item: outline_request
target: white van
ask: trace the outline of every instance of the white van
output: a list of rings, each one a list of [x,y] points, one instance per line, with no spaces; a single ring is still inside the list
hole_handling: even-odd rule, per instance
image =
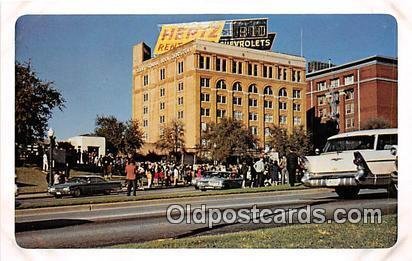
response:
[[[396,157],[391,153],[391,148],[397,145],[397,129],[377,129],[373,130],[367,130],[344,133],[333,136],[329,138],[321,154],[316,156],[308,156],[304,158],[305,166],[304,175],[301,180],[305,186],[314,187],[328,187],[335,188],[336,193],[341,197],[346,198],[352,198],[356,196],[361,188],[387,188],[391,183],[391,174],[395,169],[395,161]]]

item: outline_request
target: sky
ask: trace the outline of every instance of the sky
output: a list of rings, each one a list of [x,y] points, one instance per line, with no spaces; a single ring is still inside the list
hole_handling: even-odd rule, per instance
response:
[[[84,15],[30,15],[20,17],[16,23],[16,61],[26,62],[30,59],[32,67],[41,80],[54,82],[54,86],[61,92],[66,101],[64,111],[54,110],[52,118],[49,122],[59,140],[64,140],[70,137],[94,132],[96,115],[113,115],[123,122],[131,118],[132,59],[132,46],[143,41],[154,49],[161,24],[265,17],[269,19],[268,30],[277,34],[271,51],[297,55],[301,54],[301,34],[303,55],[307,61],[315,60],[326,61],[330,59],[332,63],[337,65],[375,55],[397,57],[397,24],[394,17],[387,15],[254,15],[226,15],[216,14],[212,15]]]

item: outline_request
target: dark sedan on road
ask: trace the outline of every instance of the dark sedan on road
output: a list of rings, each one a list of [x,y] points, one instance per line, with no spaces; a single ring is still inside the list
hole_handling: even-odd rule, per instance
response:
[[[219,189],[240,188],[242,185],[242,179],[240,178],[234,177],[232,173],[231,172],[221,171],[208,171],[204,173],[202,178],[197,181],[196,185],[200,190],[204,191],[208,189]]]
[[[57,198],[66,195],[71,195],[75,197],[78,197],[82,195],[104,194],[108,194],[112,192],[118,192],[121,188],[121,182],[115,181],[108,181],[103,178],[99,176],[91,175],[85,175],[83,176],[78,176],[70,178],[66,183],[53,185],[48,190],[49,193],[53,195]]]

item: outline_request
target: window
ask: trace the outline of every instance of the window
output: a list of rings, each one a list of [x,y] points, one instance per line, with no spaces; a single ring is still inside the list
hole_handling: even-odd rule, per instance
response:
[[[301,111],[301,105],[297,103],[293,103],[293,111]]]
[[[293,90],[293,98],[298,99],[302,98],[301,97],[301,90]]]
[[[258,90],[255,84],[251,84],[249,87],[248,92],[251,93],[258,93]]]
[[[178,97],[178,105],[183,105],[183,97]]]
[[[322,95],[323,96],[319,96],[317,97],[318,101],[318,105],[325,105],[326,103],[326,96]]]
[[[201,116],[210,116],[210,109],[208,108],[201,108]]]
[[[164,80],[165,78],[165,68],[161,68],[160,71],[160,80]]]
[[[367,136],[357,136],[338,138],[328,140],[324,148],[324,152],[335,152],[335,151],[339,152],[353,150],[374,149],[374,142],[375,136],[373,135],[369,135]]]
[[[273,102],[268,100],[264,100],[264,108],[271,109],[273,108]]]
[[[271,66],[263,65],[263,73],[262,71],[263,75],[261,75],[265,78],[271,78],[273,77],[272,68]]]
[[[264,89],[264,95],[273,95],[273,92],[271,87],[270,86],[266,86]]]
[[[280,67],[277,67],[277,79],[279,79],[279,81],[282,77],[282,70],[284,70]]]
[[[252,112],[250,113],[249,114],[249,121],[257,121],[258,119],[258,114],[253,112]]]
[[[160,97],[164,97],[165,95],[165,88],[161,88],[160,91]]]
[[[346,90],[345,93],[345,99],[348,100],[354,99],[354,90],[352,89],[348,90]]]
[[[269,127],[265,127],[264,132],[265,136],[270,136],[271,135],[270,128]]]
[[[295,116],[296,117],[293,117],[295,127],[296,126],[302,125],[301,124],[301,117]]]
[[[160,117],[160,123],[164,123],[165,121],[165,116],[163,115],[161,116]]]
[[[344,79],[344,85],[346,85],[353,84],[354,82],[354,75],[347,75],[349,76],[345,76]]]
[[[347,129],[350,128],[354,128],[354,118],[346,118],[345,122],[345,126]]]
[[[148,93],[144,93],[143,96],[143,101],[146,101],[144,102],[148,101]]]
[[[178,85],[177,91],[179,92],[183,91],[183,82],[179,82]]]
[[[143,114],[148,114],[148,108],[149,107],[145,106],[143,108]]]
[[[216,64],[215,68],[216,66],[216,71],[226,72],[226,59],[217,57],[216,59],[216,63],[215,66]]]
[[[390,150],[393,145],[398,145],[397,138],[397,134],[382,134],[378,136],[378,139],[377,150]]]
[[[279,102],[279,109],[282,110],[286,110],[287,108],[287,103],[285,102]]]
[[[235,82],[233,85],[233,91],[236,91],[241,92],[242,91],[242,87],[240,83],[241,82]]]
[[[184,62],[183,61],[179,61],[177,65],[178,67],[178,74],[180,74],[184,72],[184,66],[183,68]]]
[[[287,122],[287,116],[283,115],[279,116],[279,123],[282,124],[286,124]]]
[[[225,104],[226,102],[226,96],[218,95],[217,94],[216,100],[217,98],[217,103],[221,103]]]
[[[216,114],[217,112],[217,117],[220,118],[222,118],[226,116],[226,111],[225,110],[217,109]]]
[[[265,114],[264,117],[264,121],[267,123],[273,123],[273,115],[269,114]]]
[[[327,112],[326,108],[322,108],[320,109],[319,109],[318,113],[318,117],[325,118],[323,117],[327,117]]]
[[[281,88],[279,91],[279,96],[282,97],[287,97],[287,93],[286,88]]]
[[[283,72],[282,77],[283,80],[287,80],[287,69],[285,68],[283,68]]]
[[[143,76],[143,86],[147,86],[149,83],[149,74],[148,76],[147,74]]]
[[[226,89],[226,84],[224,80],[220,80],[218,81],[217,81],[216,85],[216,89]]]
[[[183,111],[178,111],[177,119],[178,118],[179,119],[183,119]]]
[[[199,68],[201,69],[205,69],[209,70],[210,68],[210,58],[209,56],[201,55],[199,57]]]
[[[258,128],[255,126],[250,126],[249,128],[252,135],[258,135]]]
[[[166,103],[162,102],[160,104],[160,110],[164,110],[165,108],[165,104]]]
[[[204,102],[209,102],[210,100],[210,94],[206,93],[201,93],[200,96],[201,101]]]
[[[210,87],[210,80],[209,78],[205,78],[201,77],[200,80],[200,87]]]
[[[144,133],[143,138],[143,140],[147,140],[148,138],[148,133]]]
[[[241,121],[243,116],[242,112],[240,111],[234,111],[233,113],[233,117],[236,121],[237,120]]]
[[[257,99],[249,99],[249,106],[252,107],[257,107],[258,105]]]
[[[242,98],[240,97],[233,97],[233,105],[242,105]]]
[[[292,69],[292,81],[295,82],[300,82],[301,80],[301,72],[298,70],[296,70]]]
[[[242,74],[242,62],[233,60],[232,63],[232,73]]]
[[[330,87],[333,88],[339,87],[340,83],[339,78],[335,78],[337,79],[332,79],[330,82]]]
[[[354,112],[354,103],[349,103],[351,104],[346,104],[345,107],[346,115],[351,114],[355,113]]]
[[[327,82],[324,81],[316,83],[317,89],[319,91],[325,90],[327,89],[326,87],[326,83]]]
[[[147,127],[148,125],[148,121],[149,120],[145,119],[143,121],[143,127]]]

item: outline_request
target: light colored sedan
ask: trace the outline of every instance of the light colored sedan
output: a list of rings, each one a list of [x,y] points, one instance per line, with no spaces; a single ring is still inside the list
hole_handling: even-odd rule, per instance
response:
[[[242,179],[233,177],[233,176],[231,172],[221,171],[207,171],[205,173],[201,179],[197,180],[196,185],[200,190],[204,191],[208,189],[220,189],[241,188],[242,186]]]

